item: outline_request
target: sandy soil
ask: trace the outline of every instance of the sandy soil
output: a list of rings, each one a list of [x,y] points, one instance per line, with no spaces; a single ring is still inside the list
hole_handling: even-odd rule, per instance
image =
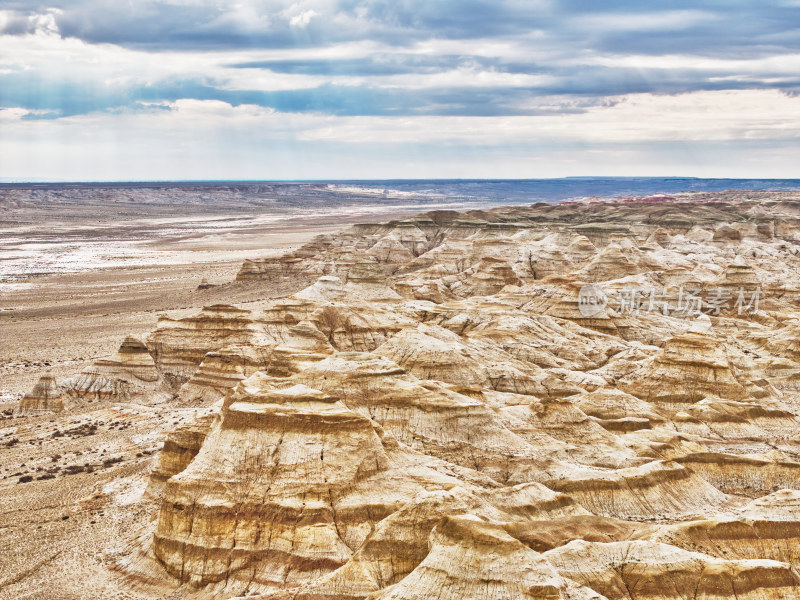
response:
[[[0,599],[85,600],[100,598],[155,598],[168,596],[171,591],[143,595],[119,594],[120,585],[110,568],[118,558],[129,553],[132,538],[148,529],[156,513],[157,503],[145,494],[149,473],[153,466],[166,431],[191,419],[201,410],[164,405],[153,406],[125,405],[105,407],[77,414],[0,421]]]

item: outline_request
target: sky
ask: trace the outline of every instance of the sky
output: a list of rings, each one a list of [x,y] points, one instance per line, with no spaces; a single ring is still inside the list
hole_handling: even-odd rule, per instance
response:
[[[437,0],[0,0],[0,180],[353,179],[416,178],[531,178],[589,176],[800,177],[800,0],[763,1]]]

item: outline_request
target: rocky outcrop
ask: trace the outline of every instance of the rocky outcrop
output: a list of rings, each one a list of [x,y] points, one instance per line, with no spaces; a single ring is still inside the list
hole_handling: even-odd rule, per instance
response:
[[[726,495],[687,468],[672,462],[653,461],[642,466],[609,471],[579,470],[563,478],[545,481],[545,485],[569,496],[596,515],[636,521],[667,520],[685,519],[721,509],[728,499]]]
[[[645,429],[651,429],[667,423],[667,419],[654,409],[652,405],[620,390],[612,388],[602,388],[592,392],[588,392],[576,397],[572,397],[571,401],[585,414],[596,419],[601,426],[610,432],[623,433]]]
[[[386,273],[378,262],[365,260],[354,264],[348,273],[344,289],[345,293],[360,300],[371,302],[392,302],[402,299],[395,291],[388,287]]]
[[[147,491],[150,496],[157,497],[163,488],[163,484],[171,477],[184,471],[199,452],[211,428],[219,418],[218,410],[209,414],[199,417],[188,424],[177,428],[168,434],[160,453],[156,466],[151,474]]]
[[[721,343],[713,335],[697,330],[691,330],[670,339],[659,353],[621,382],[624,391],[656,405],[670,412],[677,412],[709,396],[735,400],[740,400],[748,397],[747,391],[735,376]]]
[[[523,528],[533,518],[577,518],[587,512],[567,498],[536,484],[527,484],[499,492],[477,496],[461,486],[447,491],[423,492],[399,510],[383,520],[369,536],[347,564],[325,577],[302,588],[297,597],[306,599],[315,598],[360,598],[367,594],[378,593],[385,587],[400,582],[429,556],[431,532],[445,519],[455,516],[477,516],[487,523],[496,523],[489,528],[510,542],[496,524],[502,523],[505,530]],[[462,593],[469,593],[466,587]]]
[[[208,353],[234,344],[267,344],[272,340],[262,332],[249,311],[228,305],[219,304],[204,308],[198,315],[177,319],[172,319],[166,316],[159,317],[158,328],[148,336],[147,345],[159,371],[167,383],[176,388],[190,379]]]
[[[136,337],[128,336],[123,342],[115,355],[96,361],[78,376],[65,383],[68,393],[73,396],[91,401],[108,399],[115,400],[143,400],[153,393],[159,386],[159,375],[152,357],[144,343]]]
[[[218,425],[207,436],[199,452],[186,469],[166,482],[154,543],[154,553],[172,576],[196,585],[219,583],[245,588],[252,583],[270,590],[306,583],[343,565],[380,520],[394,512],[420,491],[451,488],[459,481],[412,462],[393,442],[381,440],[382,432],[368,419],[346,408],[339,400],[323,392],[258,373],[239,384]]]
[[[204,357],[202,362],[189,380],[180,387],[179,397],[182,402],[188,404],[211,404],[223,398],[236,387],[238,383],[259,370],[265,369],[269,365],[274,346],[261,346],[235,345],[225,347],[215,351],[208,352]]]
[[[800,488],[800,462],[785,460],[776,460],[763,457],[706,452],[689,455],[676,459],[719,489],[740,495],[754,497],[766,495],[784,488]]]
[[[622,248],[617,244],[610,244],[601,251],[591,258],[585,266],[576,273],[578,279],[590,283],[601,282],[619,279],[628,276],[637,274],[645,270],[623,252]]]
[[[35,416],[45,414],[49,414],[62,412],[65,408],[64,395],[54,376],[48,374],[41,377],[34,386],[32,390],[23,396],[15,413],[18,416]]]
[[[520,363],[498,348],[492,348],[485,345],[468,347],[458,335],[439,327],[422,324],[415,328],[401,331],[376,350],[377,354],[393,360],[420,379],[432,379],[458,385],[547,397],[577,393],[581,389],[571,384],[533,364]]]
[[[755,196],[720,202],[697,196],[503,208],[465,213],[442,211],[381,225],[361,225],[317,240],[284,257],[245,263],[239,281],[270,280],[291,294],[242,308],[217,304],[192,317],[162,318],[147,342],[157,372],[201,418],[170,431],[151,477],[147,495],[159,503],[157,522],[136,550],[142,558],[138,580],[165,578],[199,597],[256,597],[272,600],[379,600],[414,598],[778,599],[799,597],[800,452],[796,436],[800,408],[800,306],[792,282],[800,270],[795,248],[800,216],[795,203],[761,203]],[[756,311],[738,310],[734,296],[759,292],[766,296]],[[732,301],[716,311],[712,295]]]
[[[384,430],[406,446],[457,465],[472,468],[503,483],[533,478],[531,473],[540,469],[528,443],[505,427],[501,420],[480,400],[443,385],[420,381],[392,361],[367,354],[338,354],[304,370],[296,379],[340,398],[348,407],[380,424]]]
[[[448,278],[443,279],[443,283],[456,295],[462,297],[491,295],[497,293],[507,285],[518,285],[521,281],[508,263],[502,260],[485,255],[475,266],[469,268],[458,275],[452,281]]]
[[[371,596],[372,600],[424,599],[433,595],[443,600],[477,600],[485,598],[544,599],[553,600],[561,598],[579,600],[601,599],[596,593],[560,576],[554,568],[540,555],[506,533],[502,528],[485,523],[474,517],[447,517],[431,533],[430,551],[424,561],[399,583]]]
[[[720,598],[759,599],[800,598],[797,574],[785,563],[769,560],[728,560],[716,558],[696,552],[690,552],[665,544],[641,541],[594,543],[580,540],[547,552],[543,555],[561,575],[591,588],[609,599],[625,599],[634,598],[647,599]]]
[[[653,540],[688,550],[702,553],[719,558],[757,559],[767,559],[789,564],[795,569],[800,565],[800,525],[795,521],[776,520],[763,517],[757,520],[728,518],[716,519],[704,519],[691,522],[665,526],[649,536]]]

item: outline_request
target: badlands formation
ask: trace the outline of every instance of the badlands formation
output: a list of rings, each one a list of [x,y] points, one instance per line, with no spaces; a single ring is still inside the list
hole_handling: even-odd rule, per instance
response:
[[[283,257],[246,261],[230,287],[280,283],[290,294],[240,306],[218,303],[182,319],[163,315],[146,339],[126,338],[118,351],[59,384],[46,376],[21,403],[16,431],[24,430],[26,415],[55,411],[76,415],[117,413],[179,415],[158,452],[118,476],[141,482],[139,496],[115,494],[114,478],[87,501],[135,507],[143,516],[125,529],[121,546],[102,559],[105,598],[258,598],[263,600],[716,599],[759,600],[800,598],[800,195],[732,192],[451,212],[437,211],[379,225],[359,225],[318,239]],[[35,494],[40,482],[27,479],[15,492]],[[0,589],[25,581],[9,574]]]

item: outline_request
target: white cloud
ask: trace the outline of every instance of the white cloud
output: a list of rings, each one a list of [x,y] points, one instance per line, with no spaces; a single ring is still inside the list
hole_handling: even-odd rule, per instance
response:
[[[290,20],[290,25],[294,27],[298,27],[302,28],[307,26],[310,23],[311,19],[318,15],[318,13],[312,9],[304,11],[297,15],[293,16]]]
[[[0,108],[0,122],[5,121],[17,121],[21,119],[30,112],[26,109],[18,108]]]
[[[114,3],[92,0],[81,8],[75,4],[62,20],[52,9],[33,14],[0,10],[0,26],[15,35],[0,35],[0,75],[18,87],[0,90],[9,105],[45,107],[74,104],[65,114],[108,106],[109,111],[53,119],[43,110],[0,108],[0,175],[54,176],[52,170],[91,177],[91,168],[105,177],[128,169],[161,177],[201,176],[224,165],[241,176],[238,165],[256,165],[262,156],[305,177],[324,176],[316,167],[334,170],[350,157],[412,176],[447,164],[452,176],[465,153],[497,152],[505,157],[493,177],[520,168],[524,157],[558,155],[559,164],[594,168],[626,155],[633,165],[643,156],[642,144],[661,149],[671,144],[763,144],[764,148],[796,147],[800,134],[800,99],[761,87],[797,87],[800,59],[789,28],[762,26],[759,43],[737,45],[738,26],[725,11],[681,10],[623,13],[599,10],[568,13],[549,0],[506,0],[478,24],[467,13],[451,20],[447,35],[438,35],[445,3],[343,2],[336,0],[143,0]],[[173,46],[168,39],[156,50],[149,35],[131,36],[143,46],[90,43],[61,35],[57,26],[96,39],[116,39],[123,16],[131,16],[148,35],[157,15],[165,16],[164,31],[180,30]],[[686,29],[706,25],[737,47],[699,42],[657,53],[659,43],[672,38],[663,31]],[[270,99],[318,110],[320,114],[279,112],[257,106],[191,98]],[[620,90],[686,90],[725,86],[752,90],[622,95]],[[435,110],[494,113],[535,112],[528,116],[413,116]],[[233,65],[286,60],[285,70],[306,68],[308,74]],[[290,158],[314,148],[333,148],[332,154],[320,153],[316,163],[301,155],[294,166]],[[391,113],[396,110],[412,116],[334,116],[325,112]],[[428,164],[400,154],[403,147],[429,152]],[[657,155],[668,164],[694,166],[662,153]],[[322,65],[303,65],[302,61],[331,61],[331,73]],[[152,102],[130,109],[135,98],[157,99]],[[256,48],[282,41],[282,48]],[[361,176],[378,175],[363,167]]]
[[[659,12],[594,14],[577,16],[569,20],[574,24],[582,28],[590,28],[594,30],[613,31],[642,31],[675,30],[684,29],[698,24],[721,19],[718,15],[707,11],[697,10],[672,10]]]
[[[348,78],[350,84],[370,84],[385,87],[415,90],[438,88],[484,88],[491,89],[500,87],[505,88],[542,86],[557,83],[558,79],[551,75],[520,73],[511,73],[488,69],[482,69],[474,67],[464,67],[456,69],[451,69],[440,72],[421,74],[415,73],[387,76],[375,76],[368,78]]]
[[[56,120],[19,121],[31,110],[7,109],[1,113],[6,122],[17,121],[18,131],[85,129],[90,136],[112,129],[129,133],[137,130],[154,132],[196,127],[198,135],[212,131],[257,131],[273,139],[335,142],[340,143],[462,143],[478,145],[499,145],[538,142],[636,143],[654,141],[732,141],[746,139],[800,139],[800,96],[788,96],[775,90],[697,92],[672,96],[647,94],[625,96],[612,103],[589,107],[584,112],[530,116],[467,117],[463,116],[345,117],[318,114],[284,113],[254,105],[233,106],[223,101],[185,99],[169,102],[147,104],[152,110],[83,115]]]
[[[533,177],[587,174],[734,176],[792,176],[795,168],[793,158],[800,150],[800,99],[769,91],[705,92],[675,96],[641,95],[620,98],[616,105],[595,107],[582,114],[508,117],[339,117],[315,114],[283,113],[251,105],[232,106],[220,101],[183,100],[157,105],[138,112],[100,113],[50,120],[22,120],[22,110],[0,111],[3,126],[0,138],[0,177],[35,177],[71,179],[103,179],[202,178],[509,177]]]
[[[7,27],[12,26],[17,29],[23,29],[15,33],[40,33],[59,34],[59,29],[55,17],[63,11],[56,9],[50,9],[45,12],[28,15],[19,11],[5,10],[0,10],[0,31],[5,31]]]
[[[800,138],[800,97],[789,96],[773,90],[700,92],[677,95],[640,94],[617,98],[615,103],[591,107],[583,112],[550,115],[482,117],[444,116],[394,118],[386,117],[347,117],[301,133],[302,139],[365,143],[389,140],[398,143],[445,141],[449,143],[470,143],[478,145],[496,145],[532,142],[634,143],[658,141],[730,141],[748,139]]]
[[[143,85],[156,86],[164,82],[189,79],[206,80],[225,89],[275,90],[304,89],[321,85],[325,79],[304,75],[278,74],[260,69],[239,69],[227,67],[232,64],[263,60],[264,53],[259,51],[220,51],[203,53],[174,51],[155,53],[130,49],[108,44],[90,44],[74,38],[64,39],[54,33],[40,31],[33,35],[19,36],[0,36],[0,71],[26,71],[38,73],[45,77],[57,77],[60,81],[91,82],[110,86]],[[344,48],[339,50],[343,54],[349,50]]]
[[[800,70],[800,53],[795,53],[755,58],[725,59],[692,55],[683,55],[677,54],[653,56],[649,55],[605,55],[585,58],[581,62],[586,64],[617,68],[654,69],[665,69],[677,71],[712,71],[728,73],[763,74],[770,74],[781,73],[789,75],[796,75]]]

